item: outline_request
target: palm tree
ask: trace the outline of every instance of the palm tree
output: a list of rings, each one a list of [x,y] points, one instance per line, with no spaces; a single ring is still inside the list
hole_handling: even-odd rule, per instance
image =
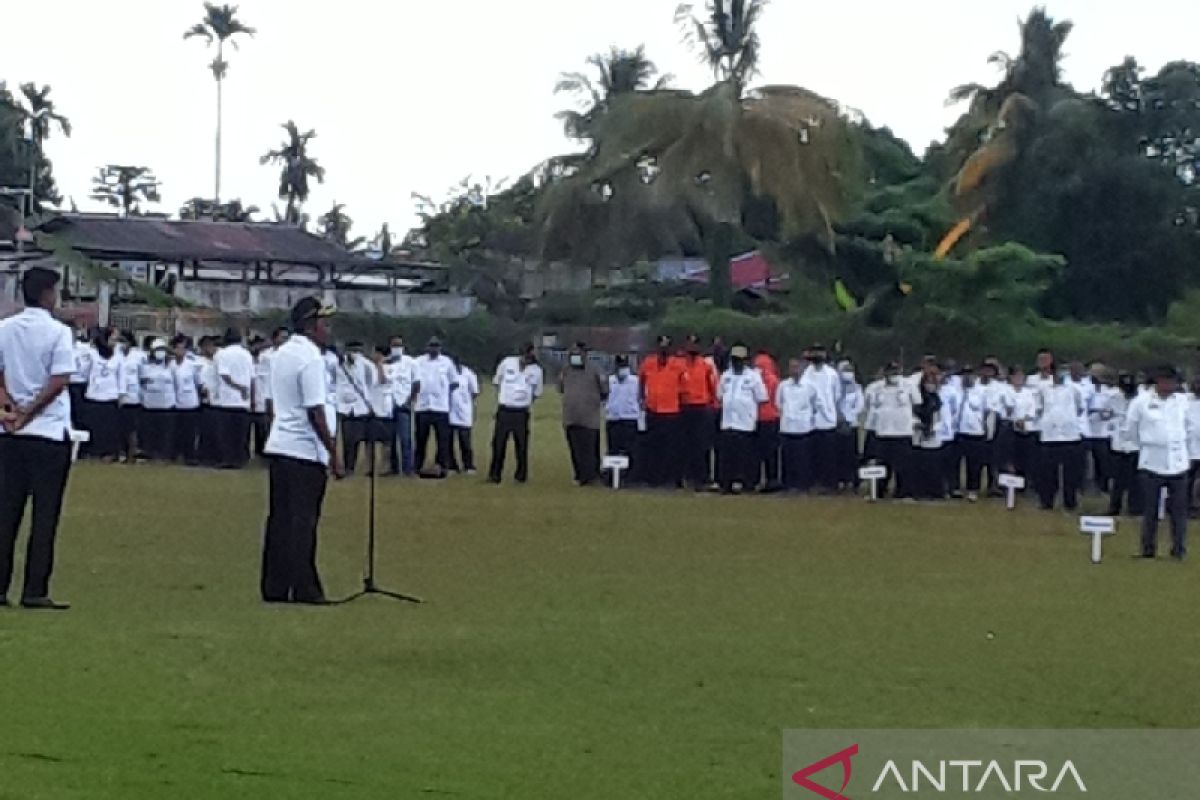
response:
[[[320,234],[328,240],[348,250],[358,252],[366,243],[365,237],[350,238],[350,232],[353,226],[353,221],[345,211],[346,206],[335,201],[330,210],[317,219]]]
[[[259,207],[252,205],[245,207],[240,199],[235,199],[218,205],[205,198],[196,197],[187,201],[178,213],[181,220],[207,220],[231,222],[254,222],[253,216],[261,212]]]
[[[374,248],[381,253],[381,258],[385,260],[389,259],[395,247],[393,237],[389,227],[389,224],[385,222],[376,236],[371,243]]]
[[[53,128],[57,127],[67,138],[71,136],[72,128],[69,119],[57,113],[54,101],[49,98],[51,88],[48,84],[39,88],[33,83],[23,83],[20,88],[26,102],[25,115],[30,124],[35,146],[50,138]]]
[[[613,46],[609,52],[592,55],[585,61],[596,73],[596,79],[584,72],[563,72],[554,89],[555,93],[566,93],[576,96],[580,108],[564,110],[555,116],[563,121],[566,134],[573,138],[586,138],[586,128],[591,119],[606,108],[609,100],[619,94],[643,90],[658,90],[666,88],[672,79],[670,74],[659,75],[657,66],[646,57],[644,44],[634,50],[624,50]]]
[[[681,4],[676,11],[676,21],[683,29],[685,42],[699,50],[701,61],[709,65],[719,80],[732,82],[741,89],[745,87],[746,82],[757,73],[760,47],[757,24],[769,0],[706,0],[704,16],[698,16],[692,3]]]
[[[32,213],[38,188],[38,175],[44,173],[42,181],[44,194],[53,195],[53,185],[49,175],[48,164],[42,152],[42,143],[51,136],[56,127],[69,138],[72,130],[70,120],[57,112],[54,101],[49,98],[51,88],[48,84],[40,87],[33,83],[25,83],[19,87],[25,103],[18,102],[4,87],[0,85],[0,134],[6,137],[15,161],[18,154],[18,142],[22,141],[21,130],[25,125],[29,135],[26,150],[28,162],[21,167],[28,177],[28,212]]]
[[[145,202],[157,203],[161,200],[158,191],[160,184],[149,167],[109,165],[99,169],[93,180],[92,198],[106,203],[120,209],[123,217],[139,214],[141,210],[140,203]]]
[[[192,27],[184,33],[184,40],[193,37],[203,37],[209,47],[215,41],[217,45],[217,54],[209,66],[215,78],[217,87],[217,113],[215,183],[214,201],[220,204],[221,182],[221,166],[223,103],[223,81],[227,73],[228,63],[224,58],[224,46],[227,41],[237,50],[238,45],[235,37],[242,34],[253,36],[256,30],[246,25],[236,18],[238,7],[227,5],[218,6],[209,2],[204,2],[205,15],[203,20]]]
[[[314,129],[301,134],[293,120],[281,125],[287,133],[287,139],[280,148],[269,152],[260,158],[260,163],[265,165],[269,163],[281,165],[278,197],[287,200],[286,213],[283,220],[289,224],[298,224],[300,219],[298,206],[309,198],[309,178],[315,178],[319,184],[324,182],[325,171],[314,158],[309,156],[307,148],[310,141],[317,136]]]

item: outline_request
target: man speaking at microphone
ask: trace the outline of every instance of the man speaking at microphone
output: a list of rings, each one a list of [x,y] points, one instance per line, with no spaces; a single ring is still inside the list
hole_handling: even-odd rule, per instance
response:
[[[338,479],[343,473],[333,437],[326,368],[321,349],[327,343],[333,310],[312,297],[301,300],[291,311],[292,337],[278,350],[272,362],[270,381],[274,415],[264,453],[269,460],[269,514],[265,529],[261,584],[262,599],[268,603],[293,603],[323,605],[327,603],[316,566],[317,532],[329,471]]]

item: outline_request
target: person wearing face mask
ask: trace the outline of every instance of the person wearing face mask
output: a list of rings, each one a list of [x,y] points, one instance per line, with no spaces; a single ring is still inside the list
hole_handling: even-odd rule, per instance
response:
[[[451,395],[458,387],[452,363],[442,352],[441,340],[434,336],[428,341],[426,354],[417,360],[417,383],[419,387],[415,408],[416,430],[415,455],[414,459],[416,468],[423,476],[446,477],[450,464],[450,444],[451,432],[449,419]],[[437,443],[433,467],[426,473],[426,457],[431,434]]]
[[[505,358],[498,366],[492,383],[497,387],[497,409],[493,431],[491,463],[488,478],[490,484],[502,483],[509,438],[513,440],[516,459],[515,479],[520,485],[528,481],[528,457],[532,406],[542,395],[544,387],[544,373],[538,362],[536,350],[533,344],[527,343],[521,347],[518,355]]]
[[[819,401],[816,391],[813,387],[802,382],[804,364],[798,359],[794,358],[789,361],[789,377],[779,384],[776,391],[776,404],[779,410],[782,442],[782,478],[785,491],[795,493],[808,493],[813,487],[813,469],[811,439]]]
[[[454,379],[459,387],[451,395],[450,423],[452,435],[449,455],[451,471],[475,475],[476,469],[472,437],[475,418],[475,409],[480,390],[477,374],[462,362],[461,357],[456,354],[451,357],[454,368]]]
[[[654,488],[679,488],[683,479],[682,404],[685,362],[674,354],[671,337],[660,336],[657,343],[657,352],[642,361],[639,373],[642,403],[646,416],[646,467],[644,475],[648,484]]]
[[[336,375],[338,426],[341,433],[344,465],[347,475],[354,475],[362,444],[367,441],[369,423],[372,416],[370,401],[371,392],[377,375],[377,370],[364,353],[364,345],[356,340],[348,343]]]
[[[969,366],[964,366],[961,373],[962,381],[962,398],[957,426],[958,454],[952,468],[955,473],[959,473],[965,461],[967,500],[972,503],[978,502],[981,489],[986,485],[983,481],[984,471],[988,471],[989,483],[995,479],[995,467],[990,457],[989,431],[994,429],[993,410],[990,404],[994,401],[986,386],[976,381],[974,369]]]
[[[895,361],[884,366],[883,377],[871,395],[871,406],[868,412],[875,419],[875,453],[877,461],[888,470],[888,477],[879,488],[881,497],[887,496],[890,485],[894,484],[892,495],[896,499],[912,496],[914,490],[912,476],[914,433],[916,422],[915,412],[922,400],[918,386],[900,376],[900,367]]]
[[[1132,516],[1141,516],[1143,509],[1141,490],[1137,477],[1138,443],[1129,437],[1125,423],[1130,405],[1138,397],[1138,384],[1135,376],[1123,372],[1117,379],[1117,393],[1109,396],[1105,411],[1109,426],[1110,442],[1110,463],[1111,481],[1107,516],[1119,517],[1124,509]]]
[[[845,359],[838,366],[839,375],[841,380],[837,435],[837,478],[839,491],[857,490],[859,484],[858,473],[860,459],[859,448],[859,428],[865,409],[865,400],[864,391],[858,381],[853,363]]]
[[[817,485],[826,493],[834,493],[837,488],[837,431],[841,393],[841,376],[827,364],[828,356],[826,349],[818,344],[810,348],[805,355],[809,363],[801,381],[815,389],[819,402],[819,410],[814,422],[812,438],[814,467]]]
[[[1166,507],[1171,524],[1172,542],[1171,557],[1177,561],[1183,561],[1187,554],[1188,499],[1187,490],[1188,473],[1191,465],[1188,446],[1193,434],[1188,414],[1188,398],[1180,390],[1179,374],[1171,367],[1163,367],[1154,372],[1155,386],[1153,393],[1136,398],[1128,410],[1125,423],[1126,436],[1139,446],[1138,468],[1144,505],[1141,535],[1141,558],[1152,559],[1156,558],[1160,494],[1165,491],[1167,496]]]
[[[640,415],[639,389],[638,382],[629,365],[628,356],[620,355],[615,359],[615,373],[608,378],[608,395],[605,407],[607,454],[611,456],[624,456],[633,459],[638,431],[638,422]],[[630,475],[636,467],[631,462]]]
[[[575,481],[578,486],[589,486],[600,478],[600,431],[605,401],[609,393],[608,382],[600,371],[588,360],[586,344],[578,343],[568,353],[566,367],[560,372],[558,385],[562,398],[563,427],[569,450]]]
[[[911,481],[905,481],[906,491],[911,491],[911,497],[916,500],[945,501],[947,492],[945,478],[944,435],[946,427],[943,421],[943,377],[936,362],[931,364],[927,360],[920,377],[919,389],[921,402],[917,410],[917,421],[914,427],[913,444],[913,455],[911,465]]]
[[[1078,506],[1078,494],[1083,477],[1084,457],[1080,420],[1083,416],[1084,404],[1083,394],[1067,374],[1054,384],[1041,383],[1035,391],[1038,410],[1037,425],[1040,439],[1039,456],[1041,475],[1038,481],[1038,492],[1043,510],[1052,510],[1061,484],[1064,508],[1073,512]]]
[[[396,440],[390,450],[390,462],[391,474],[409,476],[415,473],[413,438],[413,412],[421,389],[416,369],[416,360],[406,354],[403,337],[394,334],[389,341],[389,349],[385,367],[385,376],[390,384],[393,406],[393,418]]]
[[[120,450],[120,419],[119,402],[123,381],[122,368],[123,360],[109,334],[102,331],[94,339],[93,346],[95,351],[90,369],[88,386],[85,392],[85,410],[83,416],[91,436],[87,453],[107,463],[115,462]]]
[[[718,396],[721,403],[720,466],[719,488],[726,494],[739,494],[755,484],[755,432],[757,425],[759,405],[767,401],[768,394],[760,373],[749,365],[749,350],[743,345],[737,344],[730,350],[730,367],[722,376],[718,389]]]
[[[200,375],[202,366],[200,359],[190,351],[190,339],[181,334],[172,339],[173,352],[170,365],[175,384],[175,399],[176,403],[175,424],[176,438],[173,452],[189,466],[195,466],[200,463],[199,446],[202,384]]]
[[[149,358],[139,371],[143,410],[142,445],[147,456],[156,461],[172,461],[175,456],[175,434],[176,402],[175,377],[168,359],[168,346],[164,339],[156,339],[151,342]]]

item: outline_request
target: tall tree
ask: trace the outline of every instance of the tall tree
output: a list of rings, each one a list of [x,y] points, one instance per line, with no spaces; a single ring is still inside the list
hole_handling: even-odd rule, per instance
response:
[[[317,135],[314,129],[301,134],[293,120],[282,125],[287,134],[287,138],[280,148],[271,151],[261,157],[260,164],[276,164],[280,166],[279,198],[288,201],[283,221],[289,224],[300,224],[299,205],[307,201],[310,192],[309,179],[314,177],[319,184],[324,182],[325,171],[308,152],[308,144]]]
[[[123,218],[142,213],[141,203],[156,203],[160,201],[158,189],[160,184],[149,167],[109,165],[99,169],[93,180],[92,198],[120,209]]]
[[[208,46],[217,45],[216,56],[209,66],[216,82],[217,92],[217,110],[215,178],[214,201],[219,204],[221,192],[221,168],[223,113],[223,83],[229,66],[224,57],[224,47],[227,42],[238,50],[237,36],[242,35],[254,36],[256,30],[244,24],[237,17],[238,6],[225,5],[219,6],[210,2],[204,2],[205,18],[184,33],[184,40],[194,37],[204,38]]]
[[[240,199],[234,199],[218,205],[206,198],[195,197],[187,201],[178,213],[181,220],[208,220],[230,222],[253,222],[255,215],[260,213],[261,209],[255,205],[244,206]]]
[[[698,15],[694,4],[686,3],[679,6],[676,12],[676,21],[683,29],[685,42],[699,50],[701,61],[709,65],[719,80],[732,82],[742,90],[750,78],[757,74],[760,51],[760,38],[756,28],[769,0],[706,0],[703,13]]]
[[[56,128],[65,136],[71,136],[71,125],[68,119],[57,112],[54,101],[49,98],[51,87],[27,83],[20,85],[20,99],[16,98],[0,81],[0,185],[26,187],[30,195],[25,210],[31,211],[37,207],[40,201],[59,202],[51,171],[51,165],[44,152],[43,143],[52,136]]]
[[[555,116],[563,122],[566,134],[572,138],[587,139],[587,128],[591,120],[606,109],[611,98],[620,94],[643,90],[657,90],[665,88],[673,78],[669,75],[660,75],[657,66],[646,56],[644,44],[632,51],[612,47],[608,53],[600,53],[590,56],[585,63],[593,69],[594,75],[583,72],[562,72],[554,92],[574,95],[578,108],[564,110]]]

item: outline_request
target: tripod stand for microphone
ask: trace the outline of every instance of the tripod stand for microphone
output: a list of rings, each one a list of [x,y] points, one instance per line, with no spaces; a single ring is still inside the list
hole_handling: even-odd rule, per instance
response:
[[[367,560],[362,589],[354,594],[337,602],[338,605],[346,604],[370,595],[379,595],[403,602],[422,604],[423,600],[417,597],[381,588],[377,584],[375,576],[376,550],[376,488],[377,462],[376,455],[378,438],[371,423],[376,421],[373,415],[368,418],[368,432],[367,439],[369,459],[369,494]],[[366,395],[354,380],[344,363],[343,369],[358,394],[366,404],[368,408],[372,407]]]

